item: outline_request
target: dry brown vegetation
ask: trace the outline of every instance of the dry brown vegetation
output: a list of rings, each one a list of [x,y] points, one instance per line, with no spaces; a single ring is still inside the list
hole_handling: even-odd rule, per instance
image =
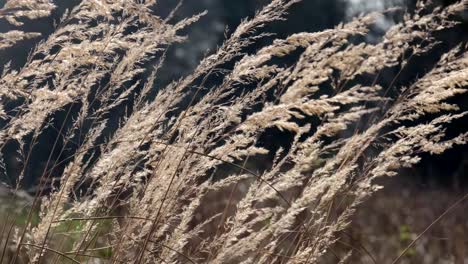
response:
[[[157,1],[83,0],[77,7],[65,13],[53,32],[33,49],[23,67],[11,70],[6,64],[0,80],[0,144],[4,155],[0,161],[3,177],[14,179],[7,188],[13,193],[20,193],[25,179],[33,174],[39,177],[34,197],[28,204],[24,224],[18,225],[10,214],[2,215],[1,263],[321,263],[329,253],[341,231],[346,230],[357,207],[381,187],[373,180],[391,176],[419,162],[421,153],[440,154],[454,146],[467,143],[468,133],[445,133],[450,125],[464,119],[467,113],[456,99],[464,95],[468,86],[468,56],[466,40],[445,46],[442,34],[458,30],[467,10],[467,0],[442,8],[422,0],[414,13],[406,15],[403,22],[394,26],[375,44],[366,42],[365,37],[380,14],[372,13],[323,32],[294,34],[253,51],[249,47],[268,34],[261,31],[266,24],[285,18],[287,10],[297,0],[274,0],[251,18],[243,21],[215,52],[203,59],[193,73],[164,87],[155,87],[159,69],[165,63],[165,53],[171,45],[184,41],[183,29],[196,22],[203,14],[175,22],[172,16],[158,17],[153,12]],[[50,0],[10,0],[0,12],[0,17],[15,25],[49,15],[55,6]],[[25,39],[38,37],[38,33],[15,30],[0,34],[0,49],[7,49]],[[400,76],[416,70],[426,55],[444,51],[427,69],[419,69],[415,77],[400,82]],[[39,157],[35,149],[45,144],[49,157]],[[345,263],[354,251],[350,249],[337,257]],[[13,194],[11,204],[19,198]],[[390,75],[390,81],[381,77]]]

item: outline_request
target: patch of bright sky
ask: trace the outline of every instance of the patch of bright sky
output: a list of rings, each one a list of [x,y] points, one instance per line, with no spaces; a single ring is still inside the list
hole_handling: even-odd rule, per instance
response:
[[[377,11],[381,12],[391,7],[399,6],[403,6],[406,0],[346,0],[349,4],[348,8],[346,12],[347,20],[351,20],[354,17],[360,14],[365,14],[373,11]],[[392,26],[394,25],[394,21],[391,20],[384,17],[379,17],[376,21],[376,27],[384,31],[388,30]]]

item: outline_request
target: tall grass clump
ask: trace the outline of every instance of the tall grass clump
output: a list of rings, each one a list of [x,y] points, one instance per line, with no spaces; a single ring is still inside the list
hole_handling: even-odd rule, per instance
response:
[[[0,174],[10,195],[7,202],[16,203],[32,180],[33,197],[25,203],[20,224],[11,211],[1,213],[1,263],[318,263],[324,261],[360,203],[380,188],[375,179],[389,177],[419,162],[421,153],[441,154],[454,146],[467,143],[468,132],[450,129],[467,120],[467,108],[462,102],[468,86],[468,57],[466,37],[460,36],[455,43],[444,43],[444,36],[464,32],[468,2],[464,0],[443,8],[428,1],[420,1],[415,11],[407,14],[376,43],[365,41],[377,18],[386,14],[371,13],[324,31],[297,33],[261,46],[271,35],[264,30],[269,23],[286,19],[287,9],[300,0],[274,0],[227,35],[223,44],[201,61],[191,74],[162,87],[155,85],[169,47],[185,40],[183,31],[202,17],[204,13],[179,21],[174,21],[176,10],[165,17],[155,15],[158,6],[155,0],[84,0],[61,16],[52,34],[38,39],[39,33],[23,31],[21,25],[51,14],[56,6],[52,0],[9,0],[0,11],[0,18],[19,28],[0,34],[2,53],[29,38],[38,41],[21,68],[4,65],[0,81]],[[349,252],[337,257],[344,261],[353,253]]]

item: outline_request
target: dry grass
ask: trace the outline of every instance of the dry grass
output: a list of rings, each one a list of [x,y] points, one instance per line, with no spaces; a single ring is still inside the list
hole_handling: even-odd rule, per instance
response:
[[[408,14],[403,22],[392,27],[377,44],[363,41],[379,14],[370,14],[322,32],[295,34],[252,52],[249,47],[265,35],[261,29],[268,23],[284,19],[287,9],[297,1],[274,0],[250,19],[244,20],[217,51],[203,59],[193,73],[164,87],[153,87],[168,47],[185,40],[180,32],[198,20],[202,14],[175,23],[172,17],[155,17],[156,1],[83,0],[77,7],[64,14],[53,33],[35,46],[23,68],[11,69],[6,65],[0,80],[0,147],[10,156],[0,160],[3,176],[15,180],[8,186],[15,202],[25,180],[33,175],[39,179],[33,199],[28,204],[23,224],[16,224],[10,215],[2,216],[3,252],[0,263],[319,263],[337,240],[337,234],[346,229],[357,207],[380,187],[373,180],[390,176],[419,162],[421,153],[440,154],[454,146],[467,143],[468,132],[446,133],[451,123],[466,119],[466,113],[455,99],[462,97],[468,86],[468,54],[465,40],[450,46],[443,43],[444,34],[459,30],[468,4],[465,0],[443,9],[421,1],[415,14]],[[48,15],[55,6],[51,1],[7,1],[0,15],[14,25]],[[7,49],[19,41],[37,34],[18,30],[0,34],[0,49]],[[421,59],[437,57],[428,69],[417,69]],[[351,252],[339,256],[344,263]],[[36,149],[47,149],[48,157]]]
[[[440,216],[465,194],[438,188],[427,188],[423,190],[408,179],[406,174],[386,180],[385,188],[374,195],[361,205],[351,220],[351,226],[339,236],[340,241],[333,247],[334,253],[349,250],[350,245],[355,249],[350,263],[385,263],[390,262],[414,240],[419,239],[415,243],[397,263],[463,263],[466,258],[466,252],[468,225],[466,218],[466,200],[454,208],[439,221],[435,222]],[[334,263],[338,261],[333,254],[327,254],[328,263]],[[431,228],[422,234],[429,227]]]

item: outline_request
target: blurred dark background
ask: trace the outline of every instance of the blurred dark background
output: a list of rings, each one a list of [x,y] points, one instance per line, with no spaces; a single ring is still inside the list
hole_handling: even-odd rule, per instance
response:
[[[189,38],[186,43],[172,48],[169,55],[170,66],[164,73],[166,79],[174,79],[191,71],[205,54],[211,52],[223,41],[225,31],[232,32],[242,19],[253,16],[258,9],[267,4],[270,0],[185,0],[176,14],[174,21],[182,19],[207,10],[208,14],[197,23],[188,28],[185,32]],[[305,0],[291,7],[287,21],[278,22],[268,26],[265,31],[276,33],[275,37],[283,38],[293,33],[308,31],[312,32],[330,28],[359,14],[375,10],[382,10],[394,6],[399,6],[405,9],[412,6],[415,0],[375,0],[371,1],[363,0]],[[18,29],[30,32],[41,32],[44,38],[53,31],[54,21],[58,21],[64,10],[74,8],[81,0],[58,0],[53,2],[58,6],[52,16],[28,23],[19,28],[9,24],[5,20],[0,20],[0,32],[5,32],[14,29]],[[29,51],[37,41],[25,41],[15,46],[13,52],[0,52],[0,66],[7,61],[11,60],[14,68],[22,65]],[[163,17],[167,16],[180,1],[166,0],[159,0],[155,9],[157,13]],[[394,17],[379,22],[379,26],[386,28],[393,24],[392,20],[399,19]],[[4,5],[6,0],[0,0],[0,6]],[[376,29],[375,34],[380,29]]]
[[[160,72],[156,83],[157,89],[166,85],[170,82],[190,73],[204,56],[214,51],[223,41],[226,35],[233,31],[244,18],[252,17],[261,7],[269,3],[269,0],[185,0],[173,19],[174,22],[207,10],[208,14],[183,32],[188,38],[186,42],[169,48],[166,62]],[[402,15],[406,12],[411,12],[414,8],[416,0],[305,0],[292,6],[286,20],[272,23],[263,30],[275,34],[259,41],[259,45],[266,45],[276,38],[284,38],[291,34],[305,31],[310,32],[320,31],[350,20],[357,15],[374,11],[382,11],[391,7],[400,7],[401,12],[395,12],[377,21],[371,32],[366,38],[368,42],[377,42],[387,29],[402,19]],[[462,190],[468,186],[468,182],[465,176],[468,160],[467,147],[457,147],[441,156],[424,155],[423,160],[417,168],[403,172],[422,188],[444,188]],[[6,51],[0,51],[0,70],[6,62],[11,62],[13,68],[18,68],[23,65],[29,52],[40,39],[45,39],[53,30],[54,23],[59,20],[65,9],[70,9],[78,4],[81,0],[56,0],[57,7],[52,16],[29,23],[25,21],[24,25],[18,28],[0,19],[0,33],[15,29],[42,33],[42,37],[36,39],[21,42]],[[155,12],[162,17],[166,17],[180,1],[160,0],[155,8]],[[446,42],[457,41],[459,32],[446,39]],[[435,0],[441,5],[446,5],[455,1],[443,0]],[[426,71],[426,66],[422,62],[420,71]],[[466,125],[462,125],[454,131],[466,129]],[[5,0],[0,0],[0,6],[5,5]],[[254,52],[255,47],[247,51]],[[441,55],[436,53],[434,59]],[[465,106],[466,102],[460,103]]]
[[[188,39],[185,43],[174,45],[168,49],[166,62],[159,71],[154,91],[159,90],[170,82],[191,73],[203,57],[215,51],[217,46],[221,45],[227,35],[233,32],[242,20],[254,16],[256,12],[271,1],[269,0],[185,0],[181,5],[170,22],[174,23],[207,10],[209,12],[197,22],[186,28],[181,34],[186,35]],[[348,21],[358,14],[376,10],[383,10],[391,6],[399,6],[404,10],[412,5],[406,0],[380,1],[348,0],[305,0],[292,6],[285,21],[274,22],[266,26],[263,31],[274,34],[259,40],[244,52],[253,53],[257,48],[269,44],[276,38],[285,38],[293,33],[306,32],[314,32],[333,27],[341,22]],[[16,70],[24,64],[30,51],[39,41],[47,38],[54,30],[54,26],[59,20],[66,9],[71,9],[79,4],[82,0],[57,0],[53,1],[57,6],[51,16],[32,21],[24,20],[24,25],[18,27],[10,24],[4,20],[0,19],[0,32],[6,32],[12,30],[21,30],[27,32],[39,32],[43,35],[35,39],[23,41],[9,49],[0,52],[0,70],[7,62],[11,62],[11,67]],[[47,157],[48,149],[58,135],[53,131],[43,132],[41,143],[35,147],[35,153],[39,158],[32,159],[32,163],[24,180],[24,188],[31,191],[35,188],[41,169],[46,163],[40,156]],[[10,183],[21,170],[15,161],[16,157],[12,153],[16,153],[17,144],[7,144],[4,151],[10,170],[7,177]],[[369,41],[376,40],[384,33],[386,29],[400,19],[403,12],[400,12],[400,16],[396,15],[379,21],[369,36]],[[154,12],[163,18],[168,16],[180,2],[172,0],[159,0],[154,7]],[[5,4],[5,0],[0,0],[1,7]],[[119,123],[117,121],[111,122],[115,127]],[[55,120],[60,120],[60,116],[54,116]]]
[[[190,73],[198,64],[201,59],[215,50],[217,46],[221,45],[226,35],[230,34],[243,19],[254,16],[255,12],[271,1],[268,0],[185,0],[177,11],[172,23],[207,10],[208,14],[199,21],[186,29],[182,34],[187,35],[187,42],[169,47],[166,62],[160,72],[156,84],[156,90],[165,86],[170,82]],[[414,9],[416,0],[304,0],[292,6],[286,20],[269,24],[264,30],[273,33],[272,37],[267,37],[259,41],[258,45],[251,48],[248,52],[253,52],[257,46],[269,44],[275,38],[284,38],[294,33],[303,32],[313,32],[331,28],[342,22],[350,21],[355,16],[373,11],[382,11],[392,7],[399,7],[402,12],[395,12],[377,21],[370,33],[365,39],[369,42],[377,42],[387,29],[402,19],[402,15],[406,12],[410,12]],[[468,160],[467,147],[457,147],[441,156],[424,155],[421,164],[415,169],[403,172],[418,186],[422,188],[444,188],[462,190],[468,186],[468,182],[465,176]],[[18,28],[0,19],[0,32],[17,29],[29,32],[42,32],[42,37],[36,39],[21,42],[6,51],[0,51],[0,70],[6,62],[11,62],[13,69],[23,66],[29,52],[40,39],[45,39],[53,30],[55,22],[59,20],[65,9],[70,9],[79,4],[81,0],[56,0],[57,7],[52,16],[40,19],[31,23],[26,22]],[[180,1],[160,0],[155,7],[155,12],[162,17],[166,17]],[[439,5],[446,5],[455,2],[448,0],[435,0]],[[457,32],[445,40],[446,42],[457,41]],[[426,66],[422,62],[419,72],[427,71]],[[462,125],[454,131],[466,129],[466,125]],[[5,0],[0,0],[0,6],[5,5]],[[442,54],[435,54],[433,59],[437,59]]]

